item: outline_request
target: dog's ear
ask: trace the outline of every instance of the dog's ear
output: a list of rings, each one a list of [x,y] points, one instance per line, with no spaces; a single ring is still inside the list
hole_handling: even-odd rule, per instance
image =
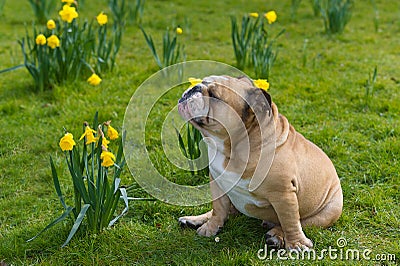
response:
[[[270,109],[272,104],[272,99],[270,95],[266,90],[262,89],[260,89],[262,92],[268,103],[269,107]]]
[[[265,90],[263,89],[257,88],[255,89],[259,89],[261,91],[268,103],[269,107],[271,107],[272,101],[270,94]],[[242,76],[237,77],[238,80],[243,81],[247,83],[253,87],[255,87],[253,81],[248,77],[244,75]]]
[[[238,80],[243,81],[247,83],[252,86],[254,86],[253,81],[248,77],[244,75],[242,76],[237,77]]]
[[[272,107],[271,108],[272,101],[271,96],[265,90],[258,88],[253,87],[255,88],[252,89],[247,91],[246,100],[246,101],[248,105],[252,110],[255,114],[263,114],[268,113],[268,115],[271,115],[271,111]]]

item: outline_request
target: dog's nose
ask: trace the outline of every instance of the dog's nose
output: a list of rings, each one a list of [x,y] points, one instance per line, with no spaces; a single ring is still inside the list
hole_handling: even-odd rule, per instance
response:
[[[178,103],[181,103],[187,100],[188,99],[194,94],[198,92],[202,93],[200,92],[202,91],[201,89],[201,85],[197,85],[193,87],[192,88],[185,92],[179,100]]]

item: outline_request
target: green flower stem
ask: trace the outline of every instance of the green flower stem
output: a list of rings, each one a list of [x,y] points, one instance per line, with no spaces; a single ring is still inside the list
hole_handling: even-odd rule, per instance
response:
[[[102,196],[102,192],[104,184],[104,178],[106,178],[106,172],[105,174],[106,169],[104,169],[101,165],[100,155],[101,153],[97,151],[96,155],[93,155],[92,161],[96,160],[97,162],[98,168],[98,172],[96,184],[96,201],[94,205],[93,204],[95,216],[94,219],[92,226],[96,229],[94,229],[95,231],[103,229],[102,228],[99,224],[97,220],[101,219],[102,213],[101,215],[102,207],[102,203],[101,202],[103,197]],[[101,146],[99,144],[98,149],[101,149]],[[101,139],[99,141],[101,144]]]
[[[76,184],[75,183],[75,179],[73,178],[72,177],[74,189],[74,195],[75,207],[73,211],[75,218],[76,218],[81,210],[81,196],[78,189]],[[66,161],[70,169],[74,166],[72,166],[73,162],[73,158],[72,151],[68,151],[69,155],[70,164],[68,161],[68,157],[66,152]]]

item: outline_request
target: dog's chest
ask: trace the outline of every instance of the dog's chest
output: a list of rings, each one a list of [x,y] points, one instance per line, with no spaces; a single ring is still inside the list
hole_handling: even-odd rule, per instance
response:
[[[210,172],[213,178],[218,185],[220,189],[222,189],[225,194],[227,194],[235,208],[242,213],[248,216],[254,216],[248,213],[246,209],[246,205],[255,205],[259,207],[265,206],[266,202],[261,201],[257,199],[254,195],[249,192],[248,187],[251,179],[242,179],[240,173],[236,173],[231,171],[226,171],[224,168],[224,163],[225,157],[222,153],[214,151],[213,158],[210,162]]]

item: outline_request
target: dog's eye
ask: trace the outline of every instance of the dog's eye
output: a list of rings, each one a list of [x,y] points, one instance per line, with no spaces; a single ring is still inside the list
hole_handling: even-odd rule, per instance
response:
[[[208,92],[210,98],[214,98],[220,100],[220,98],[216,96],[215,95],[210,89]]]

